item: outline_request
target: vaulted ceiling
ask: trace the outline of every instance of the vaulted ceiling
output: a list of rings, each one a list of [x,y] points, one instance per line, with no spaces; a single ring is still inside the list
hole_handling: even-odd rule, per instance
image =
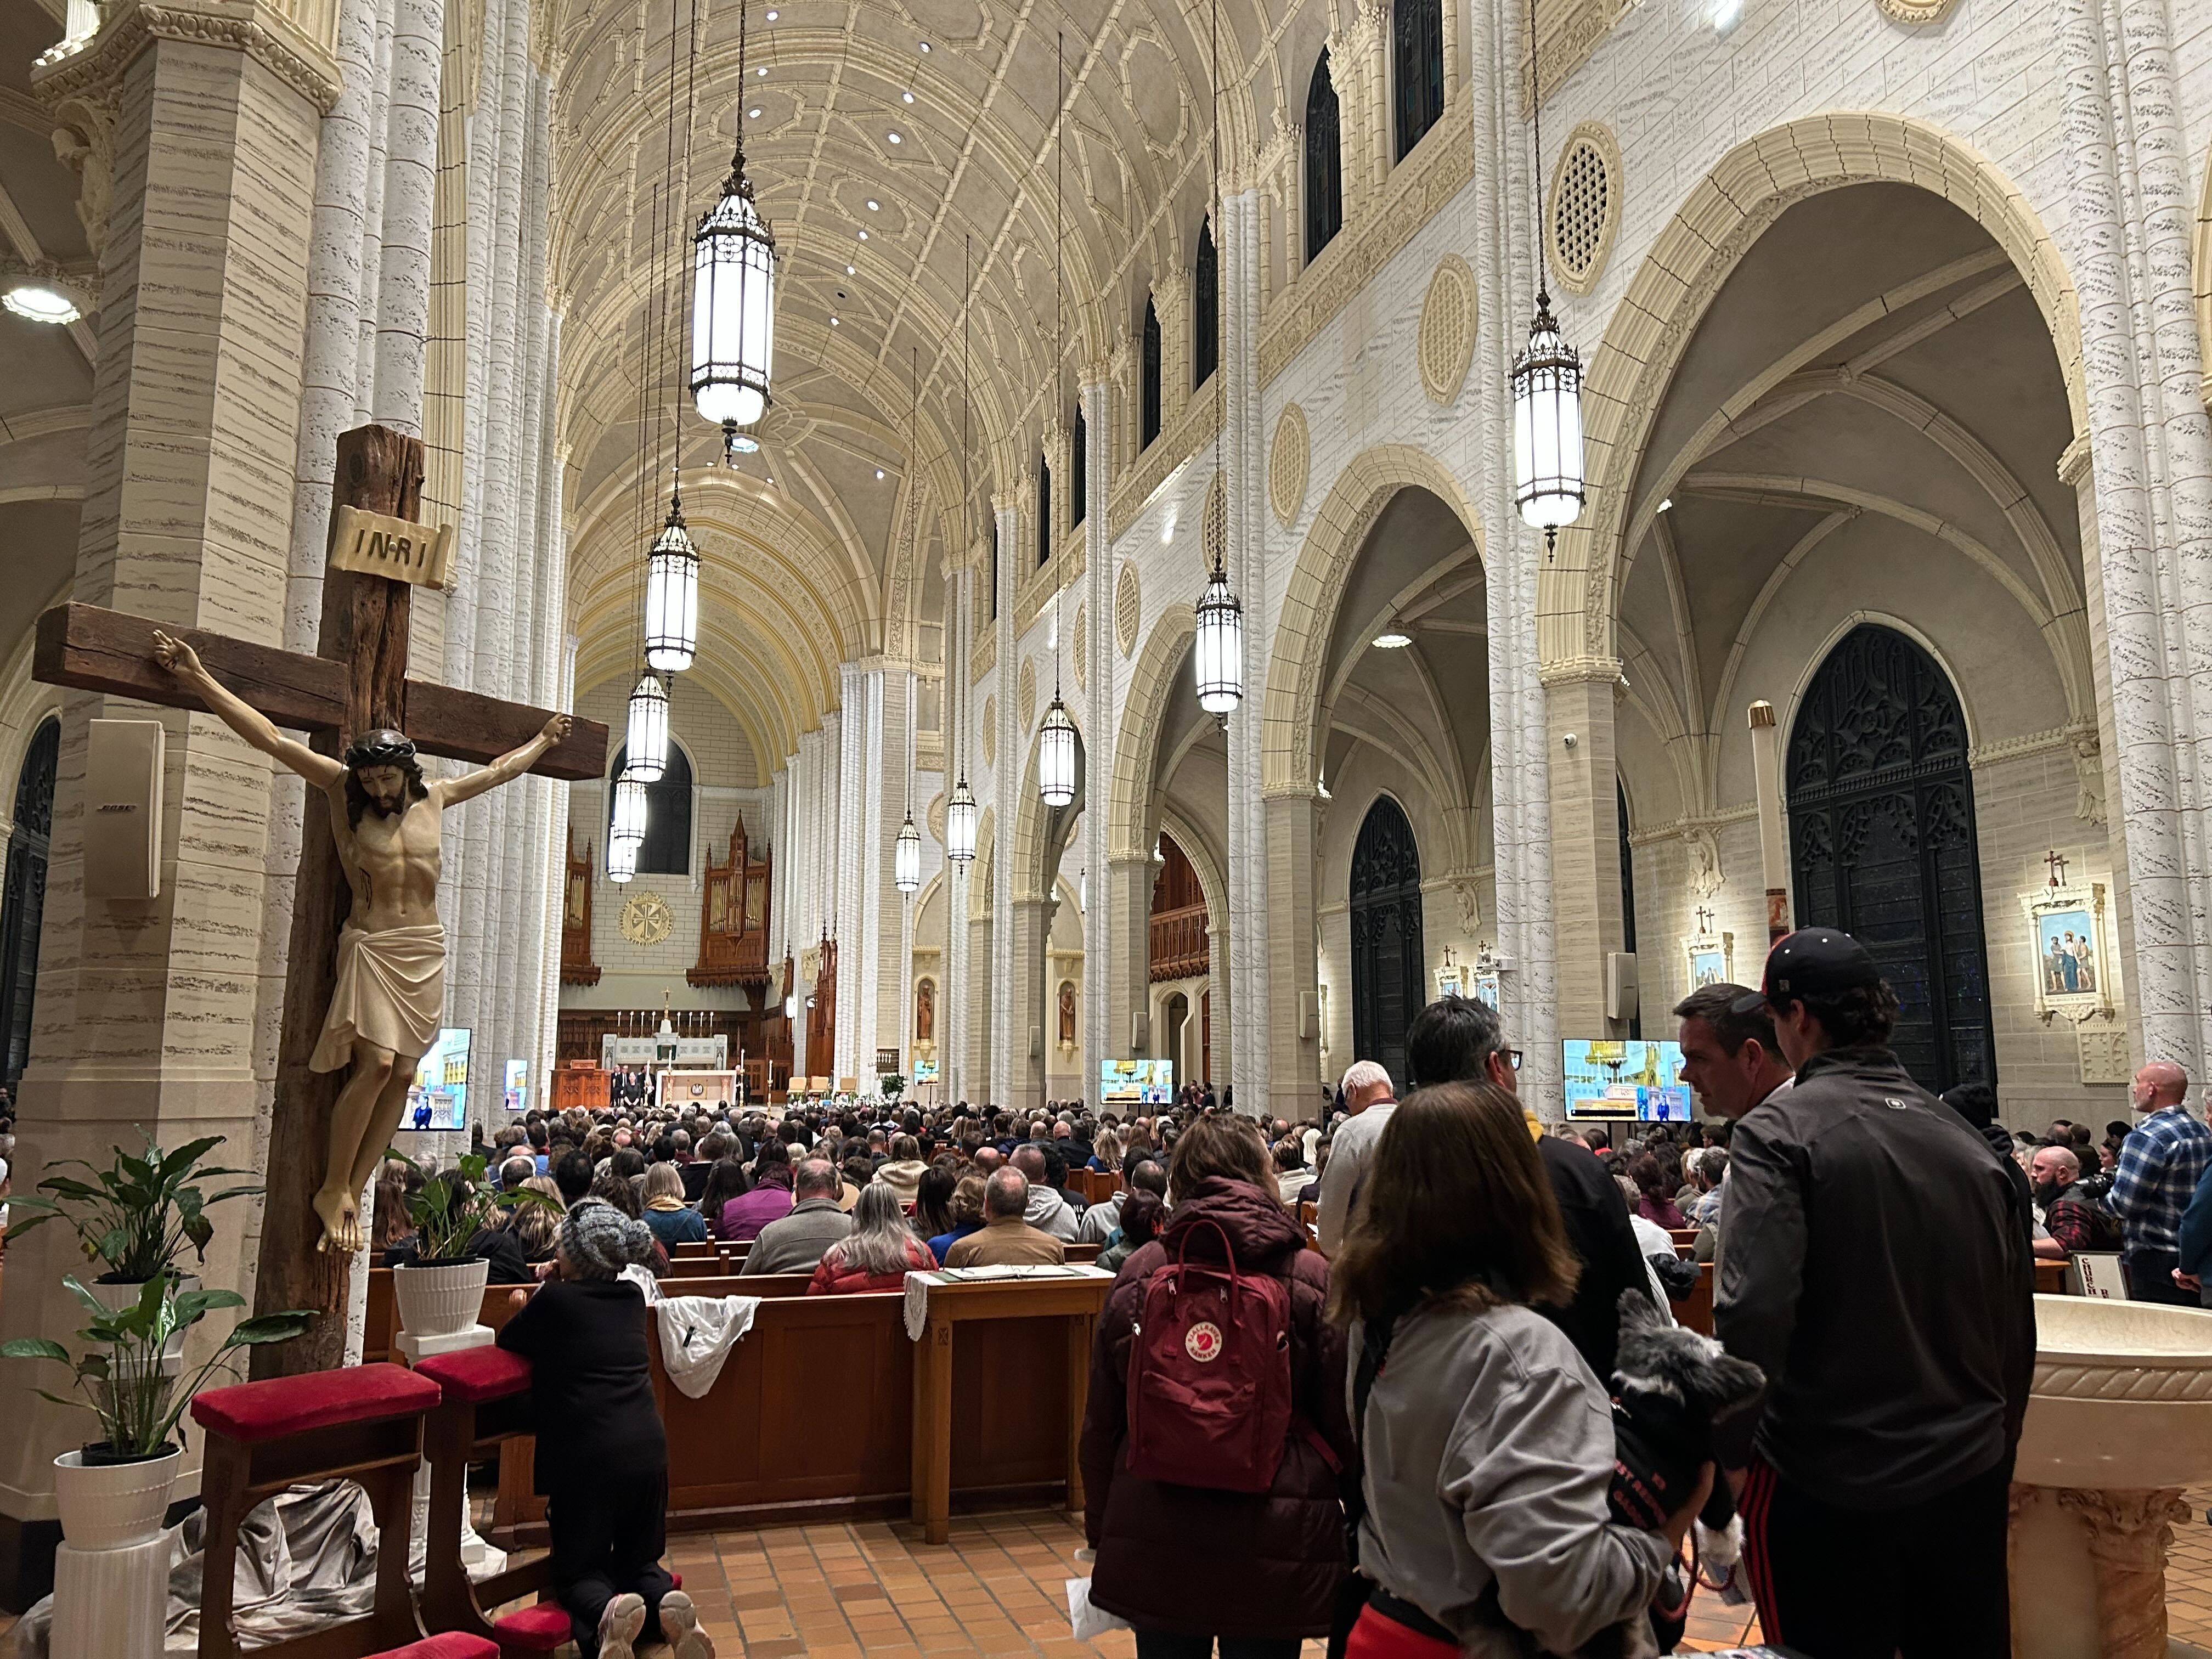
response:
[[[686,506],[720,461],[719,434],[693,414],[681,385],[686,349],[645,350],[647,319],[680,315],[690,227],[713,200],[742,122],[749,172],[779,248],[774,407],[731,477],[732,532],[701,536],[710,589],[731,595],[732,611],[707,619],[721,694],[763,719],[762,753],[780,755],[836,693],[837,661],[916,648],[912,627],[941,615],[940,567],[963,538],[963,473],[969,544],[986,532],[990,492],[1010,488],[1054,422],[1069,419],[1082,368],[1127,348],[1154,275],[1187,264],[1210,189],[1212,8],[1159,0],[1075,0],[1023,9],[972,0],[749,0],[744,84],[738,74],[738,6],[727,0],[573,0],[557,29],[556,291],[564,312],[563,438],[571,456],[576,605],[586,657],[579,673],[628,672],[641,519],[658,523],[672,459],[684,469]],[[1285,99],[1298,101],[1328,23],[1325,7],[1221,0],[1218,21],[1224,163],[1276,131]],[[796,607],[790,653],[812,684],[790,695],[740,684],[791,671],[753,630]],[[649,361],[668,366],[641,393],[639,368]],[[767,712],[779,696],[792,703],[793,726]],[[641,512],[640,475],[659,505]],[[1055,294],[1055,223],[1064,271]]]

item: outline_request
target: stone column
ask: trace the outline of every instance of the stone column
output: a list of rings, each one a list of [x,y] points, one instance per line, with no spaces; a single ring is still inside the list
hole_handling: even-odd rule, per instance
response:
[[[1082,1021],[1084,1096],[1093,1112],[1101,1109],[1101,1079],[1104,1061],[1127,1053],[1130,1030],[1127,1018],[1114,1020],[1114,988],[1124,976],[1119,960],[1127,953],[1127,936],[1115,929],[1109,828],[1116,738],[1116,678],[1120,656],[1113,634],[1113,548],[1109,531],[1114,386],[1103,363],[1086,373],[1082,391],[1086,449],[1083,509],[1085,541],[1082,650],[1087,680],[1083,690],[1085,784],[1085,870],[1088,896],[1083,921],[1085,956]]]
[[[1108,957],[1103,971],[1096,962],[1086,961],[1086,979],[1097,973],[1104,983],[1109,1057],[1137,1057],[1160,1054],[1157,1038],[1150,1030],[1149,915],[1158,869],[1148,851],[1128,855],[1117,852],[1110,860],[1103,904],[1094,886],[1091,913],[1101,917],[1109,933]]]
[[[1272,1083],[1264,1109],[1294,1122],[1312,1114],[1320,1073],[1316,895],[1317,798],[1307,791],[1270,795],[1263,802],[1267,840],[1263,898],[1269,912],[1270,986],[1275,998],[1265,1026]]]
[[[2085,1528],[2094,1571],[2100,1659],[2164,1659],[2167,1653],[2167,1617],[2165,1595],[2166,1556],[2172,1541],[2172,1523],[2192,1516],[2179,1489],[2101,1490],[2061,1488],[2057,1495],[2059,1507],[2078,1515]]]
[[[971,1098],[968,1046],[975,995],[972,981],[969,916],[973,861],[951,860],[946,860],[945,972],[939,1012],[940,1054],[945,1100],[954,1102]],[[973,622],[973,569],[963,556],[947,574],[945,583],[945,793],[948,802],[956,782],[967,775],[972,716],[970,690],[970,641]]]
[[[1010,865],[1025,756],[1022,753],[1017,696],[1018,642],[1016,623],[1017,572],[1022,563],[1018,498],[1012,494],[994,497],[997,543],[994,691],[994,831],[991,860],[991,1004],[993,1036],[988,1048],[992,1099],[1003,1106],[1015,1097],[1016,1048],[1026,1048],[1026,1020],[1013,1000],[1020,978],[1014,959],[1015,923],[1013,904],[1019,881]]]
[[[115,6],[97,38],[38,75],[41,100],[99,114],[94,148],[112,157],[107,222],[100,245],[102,295],[75,592],[80,600],[275,645],[283,643],[319,123],[338,89],[329,43],[307,38],[278,11],[258,5],[228,13],[216,30],[193,10]],[[210,717],[72,692],[64,698],[52,852],[40,943],[42,971],[29,1066],[20,1088],[16,1182],[27,1191],[58,1158],[105,1160],[112,1146],[135,1146],[141,1127],[169,1147],[203,1134],[228,1138],[216,1162],[251,1160],[254,1131],[254,1025],[270,767]],[[139,905],[87,899],[82,890],[83,775],[89,720],[150,714],[167,730],[161,898]],[[57,1539],[50,1459],[82,1439],[83,1418],[33,1395],[31,1367],[9,1366],[0,1381],[0,1590],[23,1591],[22,1568]],[[59,1279],[86,1266],[64,1231],[50,1227],[15,1245],[0,1327],[5,1335],[61,1337],[82,1322]],[[210,1285],[251,1289],[243,1215],[221,1212],[203,1273]],[[193,1491],[200,1446],[195,1436],[177,1496]]]
[[[880,676],[860,664],[845,663],[841,669],[842,739],[836,757],[843,805],[852,816],[830,820],[824,848],[836,872],[836,901],[830,931],[838,942],[835,1075],[866,1086],[865,1067],[872,1061],[870,998],[864,985],[872,963],[865,913],[872,900],[878,871],[879,792],[869,786],[878,772]]]
[[[1006,1057],[1011,1080],[1009,1091],[1000,1103],[1019,1111],[1032,1113],[1042,1109],[1045,1096],[1045,1052],[1055,1037],[1047,1010],[1046,956],[1056,903],[1050,893],[1019,892],[1012,902],[1012,924],[1008,995],[1012,1014],[1007,1030],[994,1046]]]
[[[1607,955],[1624,948],[1617,771],[1613,732],[1613,698],[1620,672],[1617,660],[1595,659],[1547,669],[1543,677],[1548,738],[1553,926],[1559,1030],[1565,1036],[1598,1037],[1625,1035],[1626,1024],[1605,1018],[1604,978]],[[1548,1097],[1530,1103],[1546,1115],[1557,1115],[1559,1103]]]
[[[1282,1021],[1296,1025],[1295,990],[1286,1008],[1272,994],[1271,935],[1279,924],[1269,888],[1268,828],[1261,799],[1262,709],[1274,614],[1268,591],[1263,530],[1264,497],[1259,459],[1261,411],[1257,380],[1259,210],[1256,192],[1247,187],[1222,204],[1219,251],[1224,426],[1220,452],[1224,477],[1226,567],[1243,607],[1243,696],[1230,717],[1227,734],[1229,946],[1232,983],[1232,1077],[1241,1109],[1250,1115],[1267,1111],[1273,1097],[1273,1028]]]

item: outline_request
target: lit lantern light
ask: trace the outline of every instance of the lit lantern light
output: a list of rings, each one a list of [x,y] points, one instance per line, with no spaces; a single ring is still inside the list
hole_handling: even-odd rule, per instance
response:
[[[1057,691],[1041,726],[1039,738],[1039,786],[1042,802],[1048,808],[1058,809],[1070,805],[1075,796],[1077,770],[1077,732]]]
[[[758,210],[743,156],[743,121],[739,121],[732,167],[716,204],[702,216],[694,236],[694,301],[690,389],[701,416],[722,428],[726,446],[732,445],[739,428],[758,422],[769,405],[773,351],[775,243],[770,228]],[[745,53],[744,8],[740,4],[739,76],[742,82]]]
[[[645,636],[647,664],[660,672],[679,672],[690,668],[696,657],[699,614],[699,558],[681,512],[680,495],[673,491],[668,518],[650,549],[646,594]]]
[[[649,672],[642,677],[629,698],[625,750],[627,772],[642,782],[658,781],[665,770],[669,732],[669,697],[659,677]]]
[[[977,829],[977,805],[963,773],[951,793],[946,810],[946,849],[949,859],[963,865],[972,862],[975,855]]]
[[[608,848],[608,872],[610,880],[624,884],[635,875],[647,820],[647,786],[627,768],[614,784],[614,805]]]
[[[1530,324],[1528,344],[1516,359],[1512,373],[1515,414],[1516,504],[1525,523],[1545,532],[1547,547],[1555,541],[1557,529],[1578,520],[1585,500],[1583,428],[1580,405],[1582,372],[1578,353],[1564,341],[1558,323],[1550,313],[1547,295],[1540,284],[1536,312]]]
[[[912,895],[921,885],[921,838],[909,808],[894,843],[894,878],[896,888],[903,894]]]
[[[1197,602],[1194,668],[1198,699],[1203,710],[1224,718],[1238,706],[1243,695],[1242,630],[1241,605],[1231,590],[1224,571],[1218,559],[1201,599]]]

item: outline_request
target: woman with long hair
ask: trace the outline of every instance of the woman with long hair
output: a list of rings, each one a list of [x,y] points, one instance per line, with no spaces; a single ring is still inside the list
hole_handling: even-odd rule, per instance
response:
[[[854,1209],[852,1232],[824,1252],[809,1284],[807,1295],[840,1294],[900,1290],[908,1272],[933,1270],[939,1264],[928,1247],[913,1234],[894,1188],[872,1182],[862,1190]]]
[[[911,1231],[926,1241],[953,1229],[952,1202],[958,1180],[949,1159],[929,1166],[918,1178],[911,1220]]]
[[[556,1253],[562,1212],[557,1187],[547,1176],[533,1176],[522,1183],[521,1190],[535,1193],[552,1201],[550,1206],[518,1204],[507,1210],[503,1225],[514,1234],[526,1262],[533,1265],[551,1259]]]
[[[650,1165],[644,1173],[642,1219],[663,1246],[671,1250],[679,1243],[707,1242],[708,1237],[702,1217],[683,1202],[683,1180],[677,1164],[663,1161]]]
[[[1355,1421],[1364,1463],[1357,1566],[1376,1586],[1349,1638],[1352,1659],[1399,1659],[1442,1651],[1440,1642],[1481,1659],[1522,1654],[1531,1636],[1548,1652],[1575,1652],[1606,1627],[1642,1614],[1710,1487],[1711,1473],[1662,1535],[1613,1524],[1607,1504],[1615,1447],[1608,1393],[1565,1335],[1528,1304],[1565,1305],[1580,1271],[1516,1097],[1493,1084],[1449,1083],[1418,1091],[1399,1105],[1377,1143],[1346,1241],[1332,1266],[1331,1316],[1349,1331]]]
[[[1672,1194],[1678,1182],[1670,1177],[1662,1160],[1648,1152],[1632,1160],[1628,1174],[1638,1194],[1633,1207],[1634,1213],[1660,1227],[1670,1230],[1686,1228],[1690,1224],[1681,1212]]]
[[[727,1204],[750,1189],[743,1164],[733,1156],[724,1156],[713,1164],[697,1205],[710,1237],[717,1240],[728,1238],[725,1227],[725,1210]]]
[[[1117,1173],[1121,1170],[1124,1153],[1122,1139],[1115,1129],[1106,1127],[1099,1130],[1093,1144],[1093,1155],[1086,1166],[1094,1172]]]
[[[725,1204],[720,1237],[732,1242],[745,1243],[756,1239],[763,1227],[790,1212],[794,1202],[793,1189],[793,1168],[784,1142],[778,1140],[764,1141],[756,1159],[750,1189]]]
[[[1303,1639],[1327,1636],[1346,1565],[1341,1472],[1353,1466],[1345,1405],[1343,1339],[1326,1318],[1329,1267],[1276,1198],[1265,1146],[1254,1122],[1226,1113],[1195,1119],[1179,1138],[1167,1177],[1173,1208],[1164,1228],[1125,1261],[1097,1322],[1089,1397],[1080,1443],[1087,1543],[1096,1551],[1091,1601],[1133,1626],[1137,1659],[1197,1659],[1218,1639],[1228,1659],[1297,1659]],[[1133,1467],[1130,1416],[1133,1392],[1145,1414],[1184,1412],[1188,1428],[1208,1433],[1175,1399],[1168,1358],[1132,1380],[1132,1357],[1154,1273],[1185,1263],[1206,1272],[1204,1296],[1228,1273],[1277,1282],[1286,1321],[1288,1400],[1274,1395],[1288,1425],[1279,1443],[1249,1449],[1273,1463],[1272,1475],[1255,1460],[1237,1472],[1261,1487],[1185,1483]],[[1222,1328],[1198,1324],[1179,1348],[1197,1366],[1221,1355]],[[1267,1419],[1264,1397],[1249,1415]],[[1140,1194],[1124,1204],[1124,1226]]]
[[[953,1189],[948,1224],[927,1241],[939,1266],[943,1264],[952,1245],[985,1226],[986,1177],[971,1172],[960,1176]]]

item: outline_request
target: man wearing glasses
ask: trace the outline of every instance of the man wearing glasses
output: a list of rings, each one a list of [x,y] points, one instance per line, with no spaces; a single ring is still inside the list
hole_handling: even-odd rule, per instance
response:
[[[1640,1254],[1622,1191],[1585,1146],[1542,1133],[1534,1115],[1528,1116],[1531,1133],[1559,1207],[1566,1237],[1583,1266],[1572,1301],[1564,1308],[1538,1308],[1565,1333],[1601,1379],[1613,1374],[1619,1331],[1619,1297],[1625,1289],[1650,1295],[1650,1276]],[[1516,1096],[1521,1052],[1504,1046],[1498,1018],[1486,1006],[1470,999],[1450,995],[1428,1006],[1413,1021],[1407,1033],[1407,1066],[1412,1087],[1459,1081],[1491,1084]]]

